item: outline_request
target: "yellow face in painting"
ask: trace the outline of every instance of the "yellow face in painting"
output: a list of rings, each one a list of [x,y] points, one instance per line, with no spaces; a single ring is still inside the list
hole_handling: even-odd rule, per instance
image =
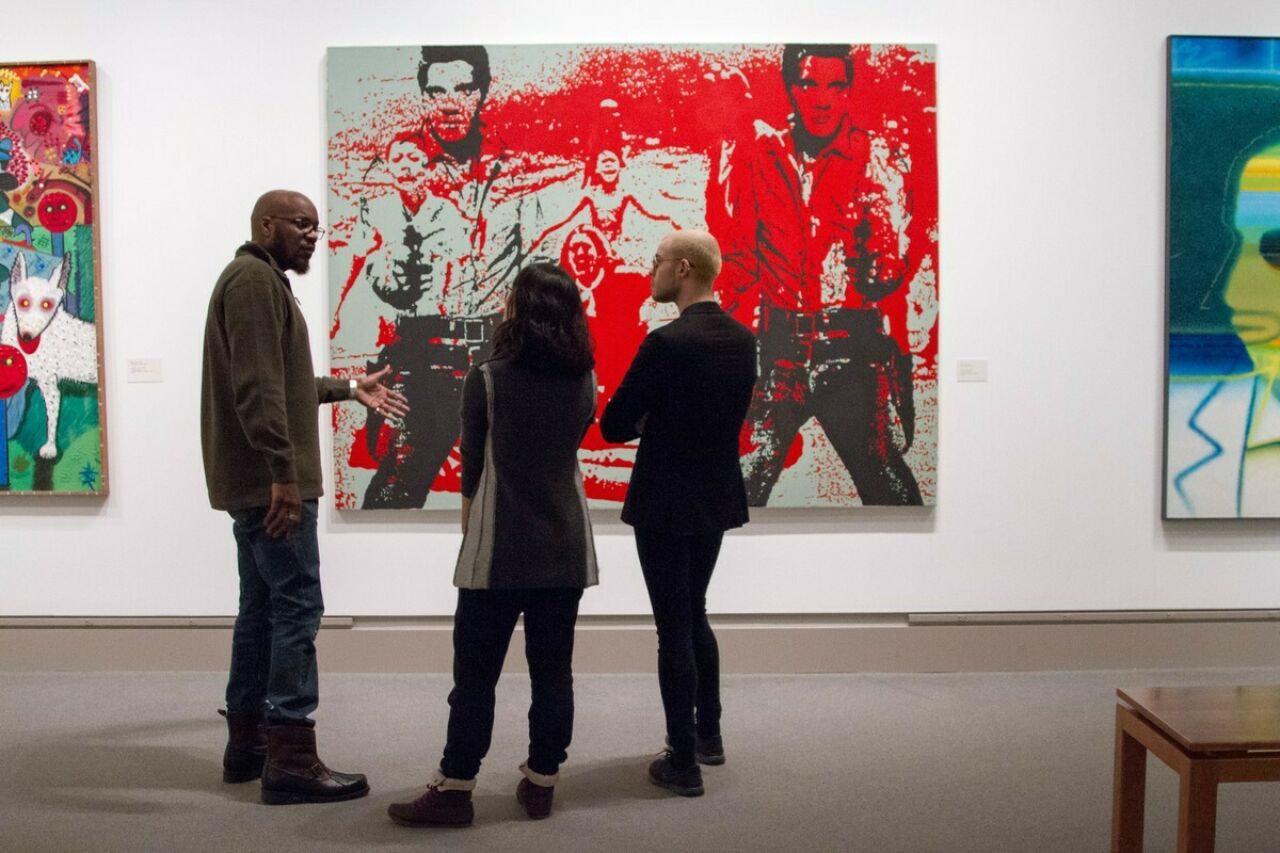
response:
[[[1235,213],[1234,226],[1241,240],[1241,247],[1226,288],[1226,300],[1233,312],[1232,324],[1258,369],[1280,360],[1280,144],[1263,150],[1249,159],[1241,175]]]

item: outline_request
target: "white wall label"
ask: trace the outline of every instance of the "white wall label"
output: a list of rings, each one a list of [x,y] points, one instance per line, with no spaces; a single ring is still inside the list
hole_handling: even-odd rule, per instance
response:
[[[984,359],[963,359],[957,361],[957,379],[961,382],[988,382],[988,362]]]
[[[162,364],[160,359],[129,359],[127,363],[127,381],[131,383],[149,382],[151,383],[162,382]]]

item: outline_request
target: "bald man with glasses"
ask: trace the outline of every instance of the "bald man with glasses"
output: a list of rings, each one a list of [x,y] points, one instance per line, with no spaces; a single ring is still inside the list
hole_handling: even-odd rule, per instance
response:
[[[739,437],[756,378],[756,345],[753,333],[719,308],[711,288],[722,263],[716,239],[706,232],[675,231],[661,242],[652,262],[651,295],[657,303],[675,303],[680,317],[648,335],[601,418],[602,436],[613,443],[641,439],[621,518],[634,527],[637,549],[658,632],[659,681],[666,719],[668,751],[649,766],[650,781],[683,796],[697,796],[705,792],[699,764],[721,764],[725,761],[720,729],[718,646],[706,614],[706,593],[725,531],[748,522],[747,500],[739,459]]]

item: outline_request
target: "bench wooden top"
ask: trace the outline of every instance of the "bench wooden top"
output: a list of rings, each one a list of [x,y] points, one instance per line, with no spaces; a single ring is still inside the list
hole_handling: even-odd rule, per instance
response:
[[[1280,750],[1280,684],[1230,687],[1150,687],[1117,689],[1118,697],[1189,752],[1260,751]]]

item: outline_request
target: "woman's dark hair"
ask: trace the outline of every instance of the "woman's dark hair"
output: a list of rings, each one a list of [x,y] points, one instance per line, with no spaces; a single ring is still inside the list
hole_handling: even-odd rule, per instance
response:
[[[579,289],[573,278],[560,266],[550,263],[536,263],[523,268],[515,278],[508,304],[512,310],[495,331],[494,355],[533,370],[580,376],[594,367],[593,344],[587,325]]]

